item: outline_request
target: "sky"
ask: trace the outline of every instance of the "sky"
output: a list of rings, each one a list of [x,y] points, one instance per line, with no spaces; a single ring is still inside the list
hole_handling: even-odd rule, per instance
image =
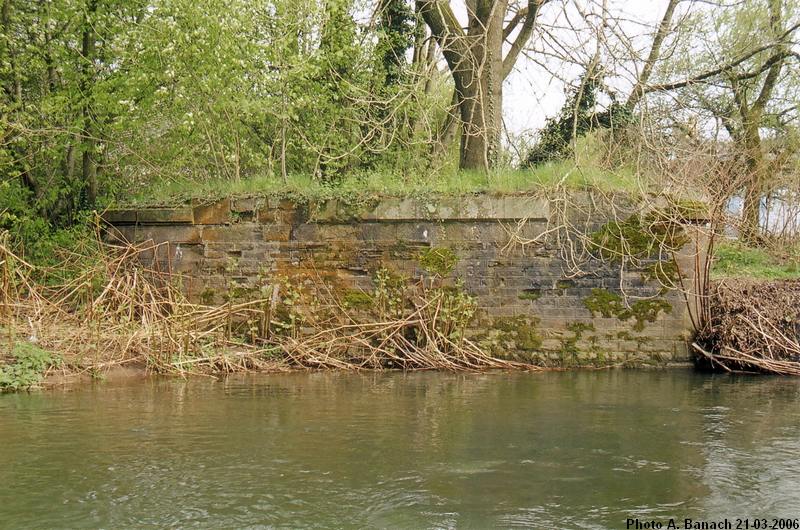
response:
[[[544,60],[544,65],[537,63],[543,60],[542,54],[531,53],[531,57],[520,56],[515,70],[506,80],[504,87],[504,120],[509,133],[522,134],[534,131],[543,125],[547,117],[557,114],[565,100],[563,79],[576,79],[581,73],[581,68],[565,66],[562,61]],[[607,8],[612,12],[622,14],[620,26],[627,34],[638,35],[652,32],[662,17],[668,0],[607,0]],[[574,38],[574,31],[563,27],[568,18],[573,26],[581,21],[575,5],[588,9],[593,2],[586,0],[568,0],[564,2],[555,1],[544,6],[541,16],[544,23],[554,23],[564,29],[556,29],[552,36],[565,41]],[[590,57],[594,49],[594,32],[585,28],[584,33],[578,37],[584,42],[576,41],[569,43],[583,56]],[[453,2],[458,17],[465,19],[466,11],[462,2]],[[535,34],[529,47],[538,48],[544,43],[536,41],[542,37]],[[618,79],[619,89],[623,91],[630,86],[624,79]],[[644,38],[637,42],[645,49],[650,38]]]

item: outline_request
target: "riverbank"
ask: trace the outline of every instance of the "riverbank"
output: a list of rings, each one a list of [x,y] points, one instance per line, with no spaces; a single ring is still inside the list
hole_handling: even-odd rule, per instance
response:
[[[704,282],[693,275],[704,258],[700,245],[704,219],[684,202],[634,202],[630,196],[609,196],[597,191],[572,191],[553,196],[531,194],[380,198],[362,203],[327,199],[300,203],[274,197],[254,197],[192,202],[174,207],[114,210],[95,220],[99,235],[87,245],[73,245],[53,267],[30,265],[7,246],[2,246],[2,307],[4,351],[0,385],[13,390],[38,382],[45,371],[99,378],[111,368],[135,366],[149,373],[218,375],[244,371],[278,372],[296,370],[438,370],[461,371],[685,366],[692,361],[692,307]]]
[[[698,364],[704,368],[731,372],[772,373],[784,375],[800,375],[800,280],[760,280],[736,278],[715,281],[710,290],[709,317],[703,329],[699,330],[694,343]]]

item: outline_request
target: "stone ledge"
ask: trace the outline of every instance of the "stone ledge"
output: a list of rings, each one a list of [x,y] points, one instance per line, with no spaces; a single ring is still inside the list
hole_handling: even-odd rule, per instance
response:
[[[333,223],[356,220],[367,221],[442,221],[475,220],[494,221],[527,219],[540,221],[549,219],[550,210],[548,201],[540,197],[528,196],[506,196],[475,195],[462,197],[443,197],[432,200],[388,197],[382,199],[375,205],[356,206],[334,199],[318,203],[313,206],[312,220],[321,223]]]
[[[148,224],[194,224],[194,219],[193,210],[188,207],[180,207],[176,208],[152,208],[107,210],[101,214],[101,218],[106,222],[113,225]]]

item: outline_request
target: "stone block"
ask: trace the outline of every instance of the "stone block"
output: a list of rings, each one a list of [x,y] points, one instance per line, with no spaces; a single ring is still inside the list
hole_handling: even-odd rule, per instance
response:
[[[136,241],[137,227],[134,225],[110,225],[105,228],[104,236],[109,243],[123,244],[132,243]]]
[[[135,232],[135,242],[152,241],[156,243],[168,242],[173,243],[179,243],[198,244],[203,242],[203,231],[202,227],[196,226],[176,225],[141,226],[137,228]]]
[[[254,198],[241,198],[232,200],[230,204],[230,211],[238,213],[252,213],[258,211],[261,200]]]
[[[261,237],[263,241],[280,242],[287,242],[291,239],[292,233],[292,227],[284,224],[266,224],[261,226]]]
[[[111,225],[119,227],[120,225],[135,224],[138,222],[138,211],[135,209],[113,209],[102,212],[100,216],[102,220]]]
[[[231,222],[231,199],[222,199],[214,202],[205,202],[198,200],[194,200],[192,204],[193,208],[193,216],[195,224],[208,225],[217,225],[226,224]]]
[[[139,209],[137,212],[137,223],[142,225],[153,224],[191,224],[194,222],[193,211],[191,207],[177,207],[175,208],[151,208]]]
[[[257,222],[264,224],[269,224],[278,223],[282,222],[281,214],[282,212],[276,208],[261,207],[257,210],[256,214],[256,218]]]
[[[203,230],[203,240],[206,242],[252,242],[262,240],[260,227],[254,223],[244,223],[236,225],[206,226]]]

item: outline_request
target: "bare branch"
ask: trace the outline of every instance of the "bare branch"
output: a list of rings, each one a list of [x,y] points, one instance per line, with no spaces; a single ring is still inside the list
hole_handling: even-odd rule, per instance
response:
[[[511,72],[521,51],[528,41],[533,31],[540,8],[550,0],[529,0],[527,8],[525,9],[526,13],[525,19],[517,36],[503,61],[502,76],[504,80]],[[504,30],[504,37],[506,36]]]

